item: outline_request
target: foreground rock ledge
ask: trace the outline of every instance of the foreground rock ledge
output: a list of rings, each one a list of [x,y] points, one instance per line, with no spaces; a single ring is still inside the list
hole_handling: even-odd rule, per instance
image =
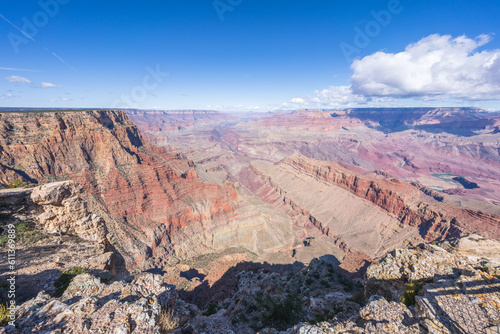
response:
[[[257,329],[254,333],[292,334],[375,333],[497,333],[500,329],[500,264],[495,259],[487,258],[488,254],[497,255],[500,250],[500,243],[486,240],[478,236],[471,236],[466,238],[447,241],[436,244],[423,244],[418,247],[395,250],[368,268],[364,289],[367,302],[362,308],[347,307],[341,312],[318,324],[301,323],[281,332],[271,328]],[[172,333],[252,333],[248,328],[243,332],[241,323],[236,326],[230,319],[231,309],[220,309],[215,315],[203,316],[198,308],[179,299],[175,288],[163,284],[163,277],[145,272],[128,281],[120,281],[107,285],[91,275],[85,274],[76,277],[61,298],[53,298],[42,292],[38,296],[19,307],[17,329],[7,328],[7,333],[163,333],[159,322],[162,310],[171,310],[177,324]],[[243,272],[239,277],[238,300],[241,296],[252,294],[255,288],[272,281],[282,281],[278,274],[261,272],[249,275]],[[409,283],[419,282],[421,288],[414,295],[414,304],[408,307],[401,302]],[[303,310],[307,312],[317,311],[320,305],[304,298]],[[341,293],[332,293],[329,298],[338,297],[337,303],[353,304]],[[315,271],[328,264],[321,261],[314,261]]]

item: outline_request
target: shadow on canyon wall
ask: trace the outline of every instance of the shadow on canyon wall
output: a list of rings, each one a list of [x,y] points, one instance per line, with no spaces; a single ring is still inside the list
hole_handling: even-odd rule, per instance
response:
[[[497,115],[471,114],[467,114],[459,113],[439,120],[439,115],[436,119],[440,122],[433,124],[418,124],[424,116],[434,109],[422,108],[415,108],[411,109],[405,109],[403,113],[390,109],[361,109],[350,112],[348,116],[352,118],[356,118],[364,122],[373,122],[379,124],[371,127],[376,130],[388,133],[400,132],[413,129],[435,134],[446,133],[459,136],[470,137],[476,135],[476,132],[484,130],[495,125],[495,121],[493,118]],[[338,114],[332,112],[332,117],[338,117]],[[496,133],[493,130],[492,134]]]

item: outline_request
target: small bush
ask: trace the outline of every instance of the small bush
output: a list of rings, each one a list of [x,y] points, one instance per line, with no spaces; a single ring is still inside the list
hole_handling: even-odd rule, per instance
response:
[[[0,239],[0,247],[4,247],[8,242],[9,238],[8,240],[8,236],[2,236]]]
[[[81,274],[88,273],[88,269],[80,267],[77,267],[67,271],[64,271],[58,279],[54,283],[54,285],[56,289],[56,297],[61,297],[73,279],[77,276]]]
[[[217,304],[215,303],[210,303],[208,307],[206,312],[203,313],[203,315],[208,316],[210,316],[217,313]]]
[[[357,292],[350,298],[348,300],[356,303],[362,306],[363,306],[367,303],[366,302],[364,294],[364,290],[360,290]]]
[[[20,179],[16,179],[7,185],[6,184],[6,188],[10,189],[17,188],[25,187],[29,184],[25,182],[24,182]]]
[[[331,287],[330,286],[329,282],[325,280],[321,280],[320,283],[327,288]]]
[[[419,282],[411,281],[412,282],[406,284],[405,286],[405,290],[403,295],[401,298],[401,302],[405,304],[405,305],[409,307],[410,306],[415,305],[415,297],[423,286],[423,282]]]
[[[286,327],[298,318],[301,310],[301,305],[300,300],[297,295],[293,294],[288,294],[283,302],[268,295],[263,301],[263,307],[264,325],[269,326],[276,326],[283,329]]]
[[[34,224],[25,222],[21,222],[15,225],[16,235],[16,239],[20,241],[20,243],[25,244],[32,244],[38,241],[43,240],[47,238],[47,236],[35,228]]]
[[[8,316],[9,314],[8,306],[6,305],[0,304],[0,326],[6,326],[8,323],[10,319]]]
[[[24,222],[19,222],[19,223],[14,226],[16,227],[14,227],[17,233],[19,233],[26,232],[28,229],[28,223]]]
[[[159,324],[161,332],[163,334],[171,333],[172,331],[176,329],[180,326],[180,322],[179,318],[175,317],[174,314],[174,310],[172,309],[167,310],[163,309],[160,314],[159,319]]]

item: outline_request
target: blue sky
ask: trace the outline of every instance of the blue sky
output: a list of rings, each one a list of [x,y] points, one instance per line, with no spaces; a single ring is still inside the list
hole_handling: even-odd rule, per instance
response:
[[[4,0],[0,5],[0,107],[125,107],[175,109],[268,110],[306,107],[452,105],[500,109],[500,47],[499,32],[500,2],[491,0],[466,1],[414,0],[291,1],[231,0],[125,1],[115,2],[68,0],[52,0],[32,1]],[[349,55],[356,59],[355,64],[345,56],[346,45],[357,50]],[[421,53],[437,53],[438,61]],[[432,76],[419,78],[419,73],[432,72]],[[408,45],[419,42],[420,47],[408,49]],[[355,39],[360,30],[366,37]],[[474,74],[462,80],[465,72]],[[477,63],[489,63],[486,69]]]

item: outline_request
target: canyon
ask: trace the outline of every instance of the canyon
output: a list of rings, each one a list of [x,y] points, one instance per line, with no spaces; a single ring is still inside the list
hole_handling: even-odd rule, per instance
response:
[[[499,238],[500,192],[499,115],[472,108],[377,108],[371,109],[304,110],[263,113],[225,114],[214,111],[128,111],[129,115],[147,139],[171,152],[181,152],[195,163],[197,173],[202,180],[219,184],[229,182],[272,206],[276,213],[286,215],[302,240],[308,239],[308,248],[294,247],[292,251],[296,259],[308,261],[306,254],[312,252],[317,244],[335,246],[330,250],[350,272],[356,272],[369,261],[400,245],[431,241],[477,233],[493,238]],[[475,183],[477,187],[464,187],[459,178]],[[264,258],[271,261],[276,258],[276,253]]]
[[[171,282],[179,283],[177,276],[189,265],[196,266],[197,258],[213,255],[213,260],[198,269],[213,282],[229,267],[242,260],[289,264],[296,261],[307,263],[314,257],[329,256],[349,272],[358,273],[374,259],[399,246],[462,236],[472,232],[494,239],[500,238],[499,176],[499,116],[474,109],[381,109],[303,110],[262,114],[226,114],[215,111],[146,111],[142,110],[36,111],[0,113],[1,140],[0,179],[5,185],[17,179],[36,184],[72,179],[77,185],[90,210],[105,221],[109,241],[123,259],[122,272],[171,267]],[[476,188],[462,186],[457,177],[476,184]]]
[[[241,247],[249,250],[244,253],[259,252],[293,242],[289,227],[283,226],[278,219],[264,215],[250,204],[242,201],[235,187],[228,183],[219,185],[198,180],[192,162],[179,155],[172,155],[143,139],[136,127],[122,111],[86,111],[61,113],[11,113],[0,117],[0,125],[3,129],[1,144],[2,149],[0,178],[6,183],[19,178],[31,183],[41,183],[71,179],[80,187],[83,198],[87,201],[91,211],[104,218],[109,234],[108,238],[125,260],[124,270],[132,270],[137,267],[146,268],[161,266],[174,252],[179,257],[193,256]]]
[[[281,275],[287,275],[318,261],[335,269],[342,278],[360,282],[370,268],[397,248],[412,249],[421,245],[440,244],[474,235],[492,240],[500,240],[500,115],[469,108],[415,108],[411,109],[379,109],[305,110],[262,113],[223,113],[214,111],[108,110],[25,110],[0,113],[0,181],[6,188],[0,194],[3,223],[26,224],[43,236],[33,245],[22,245],[27,255],[42,249],[46,257],[25,267],[26,282],[34,282],[36,292],[57,278],[57,273],[82,262],[100,280],[121,280],[149,273],[160,276],[163,282],[175,285],[182,302],[172,290],[154,287],[152,291],[139,292],[138,283],[125,283],[116,289],[136,289],[137,299],[154,294],[169,294],[168,299],[199,315],[186,301],[206,310],[210,303],[220,303],[232,294],[227,287],[242,279],[240,273],[257,268],[274,268]],[[94,265],[71,255],[71,249],[86,253]],[[53,266],[44,265],[49,257],[55,259]],[[39,295],[38,299],[48,302],[51,296]],[[109,289],[94,281],[100,292]],[[46,287],[44,292],[55,293]],[[37,273],[34,279],[28,273]]]

